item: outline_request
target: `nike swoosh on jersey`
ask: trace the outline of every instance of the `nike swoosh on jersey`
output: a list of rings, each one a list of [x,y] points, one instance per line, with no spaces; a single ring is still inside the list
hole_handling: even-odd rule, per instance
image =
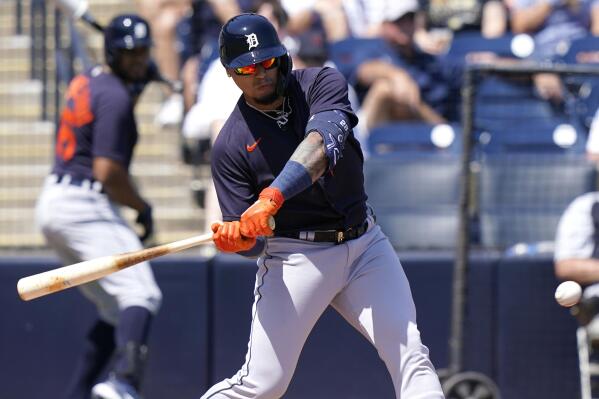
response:
[[[246,150],[249,152],[253,152],[257,147],[262,138],[258,138],[253,144],[249,145],[246,144]]]

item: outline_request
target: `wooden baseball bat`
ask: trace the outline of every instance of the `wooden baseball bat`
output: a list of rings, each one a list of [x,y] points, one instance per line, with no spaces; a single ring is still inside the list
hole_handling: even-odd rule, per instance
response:
[[[96,280],[107,275],[121,270],[147,260],[184,250],[189,248],[211,242],[213,234],[208,233],[181,240],[137,251],[97,258],[62,267],[20,279],[17,284],[17,291],[22,300],[26,301]]]
[[[97,258],[62,267],[20,279],[17,284],[17,291],[22,300],[26,301],[93,281],[115,272],[147,260],[177,252],[212,241],[212,232],[196,236],[185,239],[137,251]],[[271,215],[267,221],[273,231],[275,227],[275,219]]]

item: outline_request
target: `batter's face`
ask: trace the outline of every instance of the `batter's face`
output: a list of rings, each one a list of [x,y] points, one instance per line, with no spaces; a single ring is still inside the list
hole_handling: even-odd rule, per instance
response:
[[[270,69],[266,69],[261,65],[257,63],[255,73],[248,75],[237,75],[233,69],[228,68],[227,71],[237,85],[242,91],[246,102],[259,109],[268,110],[281,104],[282,96],[277,95],[276,90],[279,74],[279,66]]]
[[[144,80],[147,74],[149,65],[150,55],[150,49],[147,47],[139,47],[129,50],[120,50],[118,66],[119,70],[126,80],[131,81],[137,81]]]

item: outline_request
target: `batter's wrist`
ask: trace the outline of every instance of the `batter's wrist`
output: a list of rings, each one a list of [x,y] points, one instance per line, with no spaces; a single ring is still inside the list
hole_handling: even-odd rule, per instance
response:
[[[285,200],[283,193],[276,187],[271,186],[262,190],[259,196],[259,199],[272,201],[276,211],[281,208]]]
[[[284,199],[290,198],[310,187],[312,183],[312,179],[307,169],[301,163],[291,160],[288,161],[283,169],[273,182],[270,187],[275,188],[281,193]]]

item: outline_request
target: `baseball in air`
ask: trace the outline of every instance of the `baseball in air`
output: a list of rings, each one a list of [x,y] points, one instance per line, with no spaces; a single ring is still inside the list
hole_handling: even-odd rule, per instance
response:
[[[577,282],[573,281],[565,281],[558,286],[555,292],[555,298],[558,303],[562,306],[566,307],[570,307],[578,303],[581,297],[582,292],[582,288]]]

